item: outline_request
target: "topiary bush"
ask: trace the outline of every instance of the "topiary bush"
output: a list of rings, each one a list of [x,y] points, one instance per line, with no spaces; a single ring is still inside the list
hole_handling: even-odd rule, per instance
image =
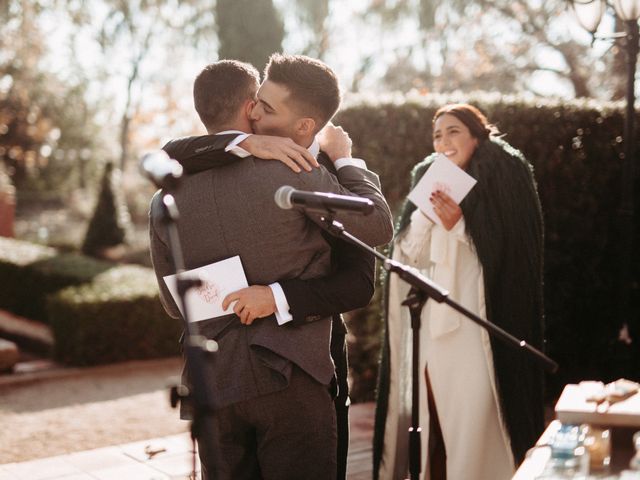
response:
[[[120,179],[120,170],[114,168],[112,163],[106,163],[99,195],[93,215],[89,223],[84,241],[81,249],[83,253],[93,256],[102,257],[107,249],[125,244],[131,228],[131,221],[122,190]]]
[[[94,365],[133,359],[143,359],[175,355],[179,353],[179,338],[182,326],[179,321],[171,318],[165,313],[158,297],[157,279],[151,269],[130,265],[115,267],[96,276],[87,284],[67,288],[48,297],[47,308],[55,340],[54,356],[59,361],[74,365]]]
[[[100,261],[77,254],[70,253],[60,254],[56,249],[18,240],[0,237],[0,302],[0,307],[31,319],[48,322],[48,317],[45,307],[46,296],[63,288],[88,282],[97,275],[113,267],[113,263]]]
[[[556,395],[565,383],[588,379],[610,380],[623,376],[640,379],[640,255],[640,223],[637,218],[640,206],[637,177],[635,183],[635,251],[632,257],[624,260],[632,263],[631,314],[626,320],[635,343],[627,344],[618,340],[622,322],[616,306],[620,262],[618,210],[620,205],[621,159],[623,152],[623,104],[590,100],[545,100],[533,97],[504,96],[494,93],[439,95],[414,94],[372,98],[360,97],[352,99],[334,120],[349,132],[354,144],[354,155],[365,159],[369,167],[380,175],[385,195],[396,215],[409,189],[409,174],[414,165],[433,151],[431,143],[431,120],[437,108],[448,103],[467,102],[478,106],[505,135],[505,140],[522,151],[534,167],[545,220],[545,297],[547,352],[561,365],[558,374],[549,378],[550,394]],[[367,309],[351,315],[349,325],[354,341],[351,349],[355,392],[370,392],[363,399],[372,398],[373,386],[371,371],[377,368],[370,352],[379,347],[381,335],[380,307],[377,301]],[[367,375],[358,377],[355,362],[363,359],[373,364],[357,366]],[[360,381],[367,382],[366,387],[358,387]],[[636,136],[636,151],[640,152]]]

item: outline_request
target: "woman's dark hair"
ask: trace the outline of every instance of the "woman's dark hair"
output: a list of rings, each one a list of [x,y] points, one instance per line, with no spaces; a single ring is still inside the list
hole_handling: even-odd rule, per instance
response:
[[[436,120],[446,113],[454,116],[464,124],[470,131],[471,135],[479,140],[484,140],[492,136],[496,136],[500,134],[497,128],[493,125],[489,123],[485,115],[477,108],[469,104],[459,103],[461,104],[451,104],[443,106],[437,110],[433,118],[432,124],[435,124]]]

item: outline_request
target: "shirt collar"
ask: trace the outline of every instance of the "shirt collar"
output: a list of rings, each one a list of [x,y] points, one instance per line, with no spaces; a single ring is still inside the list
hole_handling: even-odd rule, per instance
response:
[[[320,152],[320,146],[318,140],[314,137],[312,144],[308,147],[308,151],[317,159],[318,156]]]
[[[239,131],[241,130],[227,130],[218,132],[214,133],[217,135],[228,134],[235,134],[233,133],[242,134],[247,134],[247,132]]]
[[[312,144],[308,147],[308,151],[317,159],[320,152],[320,146],[318,141],[315,136]],[[216,135],[229,134],[239,134],[250,135],[246,132],[235,130],[224,130],[226,131],[217,132]]]

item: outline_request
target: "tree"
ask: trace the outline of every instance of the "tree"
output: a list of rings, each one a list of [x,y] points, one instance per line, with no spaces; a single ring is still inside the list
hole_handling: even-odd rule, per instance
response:
[[[174,107],[175,97],[166,97],[165,93],[173,88],[179,89],[181,97],[189,99],[189,83],[181,83],[184,61],[199,47],[210,51],[215,35],[214,0],[90,0],[79,3],[73,15],[69,12],[74,28],[95,44],[99,61],[85,62],[84,69],[91,72],[93,85],[101,84],[105,86],[102,92],[102,98],[110,98],[112,104],[105,106],[104,111],[113,123],[112,131],[118,133],[107,140],[118,159],[118,164],[124,173],[131,160],[138,155],[140,147],[135,138],[138,131],[150,127],[151,123],[140,125],[136,123],[136,119],[143,118],[148,119],[147,111],[152,110],[162,122],[164,111]]]
[[[591,50],[588,44],[578,42],[567,27],[567,22],[574,22],[564,0],[539,1],[535,0],[395,0],[372,0],[373,12],[387,25],[402,23],[414,25],[421,30],[421,42],[395,56],[403,60],[395,68],[407,67],[405,76],[394,71],[384,78],[397,88],[408,89],[418,83],[436,91],[471,90],[496,90],[504,93],[526,91],[544,95],[549,93],[536,88],[544,83],[541,78],[564,86],[565,90],[572,90],[575,96],[617,98],[621,92],[618,77],[610,75],[613,62],[619,62],[619,57],[599,56]],[[398,78],[404,78],[403,84],[397,85]]]
[[[220,59],[226,58],[244,61],[253,64],[260,72],[264,68],[270,55],[275,52],[282,52],[282,43],[284,36],[284,26],[283,21],[272,0],[217,0],[215,10],[219,44],[218,55]]]
[[[131,2],[122,0],[107,0],[108,12],[98,33],[98,40],[105,57],[113,56],[116,49],[122,49],[124,45],[128,45],[122,67],[119,73],[124,78],[125,96],[125,103],[122,110],[119,128],[119,166],[121,170],[125,171],[130,155],[130,136],[131,122],[138,108],[141,97],[134,90],[137,86],[141,88],[141,83],[145,81],[141,74],[141,67],[143,62],[150,53],[151,42],[155,40],[162,30],[165,34],[169,26],[162,8],[164,1],[152,1],[140,0]]]
[[[320,59],[324,58],[329,48],[329,32],[327,24],[329,13],[329,0],[296,0],[297,22],[297,30],[303,30],[303,26],[308,30],[306,45],[300,53]],[[300,36],[302,32],[297,32],[296,36]]]
[[[58,72],[51,71],[47,64],[47,46],[40,20],[46,9],[38,1],[24,0],[4,2],[0,14],[0,118],[0,159],[6,166],[18,191],[29,190],[54,190],[59,194],[79,185],[82,180],[82,167],[92,158],[89,153],[95,144],[97,128],[93,119],[95,112],[88,104],[85,97],[88,79],[79,72],[71,78],[62,78]]]

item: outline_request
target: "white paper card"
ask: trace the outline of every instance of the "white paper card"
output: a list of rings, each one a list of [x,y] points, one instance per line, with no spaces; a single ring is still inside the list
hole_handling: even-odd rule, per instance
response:
[[[194,287],[188,290],[185,299],[188,309],[190,321],[194,322],[217,317],[232,313],[233,302],[226,311],[222,309],[222,301],[228,294],[249,286],[239,256],[235,256],[230,258],[184,272],[184,275],[199,277],[203,282],[200,287]],[[177,288],[177,274],[163,277],[166,284],[173,298],[183,314]]]
[[[433,163],[414,188],[408,195],[408,199],[413,203],[432,220],[437,224],[442,225],[441,220],[435,212],[429,198],[436,189],[446,193],[458,204],[460,203],[477,182],[477,181],[445,156],[446,155],[440,154]]]

